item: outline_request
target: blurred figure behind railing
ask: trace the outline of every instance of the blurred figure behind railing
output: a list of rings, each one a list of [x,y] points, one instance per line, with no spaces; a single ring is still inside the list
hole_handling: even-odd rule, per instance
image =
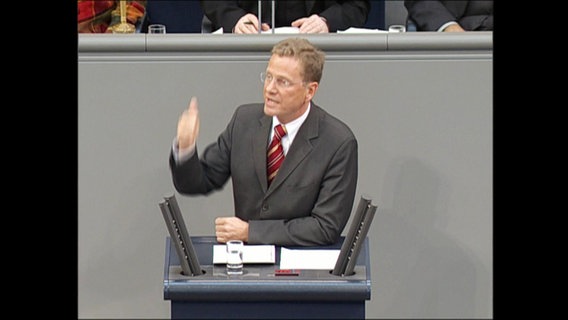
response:
[[[493,31],[493,1],[481,0],[457,1],[446,1],[442,0],[438,1],[430,0],[405,0],[404,4],[408,12],[408,19],[407,24],[411,25],[418,31],[458,32],[471,31]]]

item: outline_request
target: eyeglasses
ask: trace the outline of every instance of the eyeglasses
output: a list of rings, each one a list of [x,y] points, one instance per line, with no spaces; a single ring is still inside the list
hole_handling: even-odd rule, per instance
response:
[[[277,87],[282,89],[286,89],[298,84],[303,83],[304,83],[304,81],[295,83],[289,81],[289,80],[281,78],[274,78],[273,74],[268,74],[264,72],[260,72],[260,78],[261,82],[266,84],[271,83],[274,79]]]

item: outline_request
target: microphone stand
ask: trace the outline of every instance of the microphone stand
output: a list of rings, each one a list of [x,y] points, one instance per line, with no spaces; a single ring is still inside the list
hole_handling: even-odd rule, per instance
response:
[[[272,18],[271,16],[272,30],[272,34],[276,33],[275,32],[275,0],[272,0],[271,3],[271,12]]]
[[[262,27],[261,29],[262,21],[262,1],[260,0],[258,0],[258,16],[259,24],[258,33],[261,34],[261,33]]]
[[[271,0],[271,24],[272,34],[276,33],[275,32],[275,0]],[[259,35],[262,31],[262,27],[261,29],[262,23],[262,1],[258,0],[258,9],[259,29],[258,31]]]

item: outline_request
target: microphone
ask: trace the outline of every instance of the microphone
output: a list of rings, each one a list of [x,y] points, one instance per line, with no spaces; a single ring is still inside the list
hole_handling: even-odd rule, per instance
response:
[[[271,3],[271,15],[272,33],[273,35],[275,32],[275,0],[272,0]]]
[[[260,35],[262,28],[261,29],[262,22],[262,1],[260,0],[258,0],[258,15],[259,25],[258,32]]]

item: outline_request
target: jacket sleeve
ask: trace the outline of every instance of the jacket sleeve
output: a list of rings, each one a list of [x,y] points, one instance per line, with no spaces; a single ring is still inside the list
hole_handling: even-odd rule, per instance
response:
[[[326,1],[326,7],[322,12],[318,13],[319,16],[324,17],[327,21],[328,27],[330,32],[336,32],[339,30],[345,30],[351,27],[363,27],[367,20],[371,5],[369,0],[358,0],[354,1]]]
[[[200,3],[205,16],[211,21],[213,31],[223,26],[223,33],[231,33],[238,20],[247,13],[247,9],[240,6],[238,1],[229,1],[207,0],[200,0]]]
[[[458,21],[458,19],[441,1],[423,0],[411,1],[405,0],[404,4],[408,12],[408,17],[415,22],[418,31],[436,31],[444,24],[451,21]]]

